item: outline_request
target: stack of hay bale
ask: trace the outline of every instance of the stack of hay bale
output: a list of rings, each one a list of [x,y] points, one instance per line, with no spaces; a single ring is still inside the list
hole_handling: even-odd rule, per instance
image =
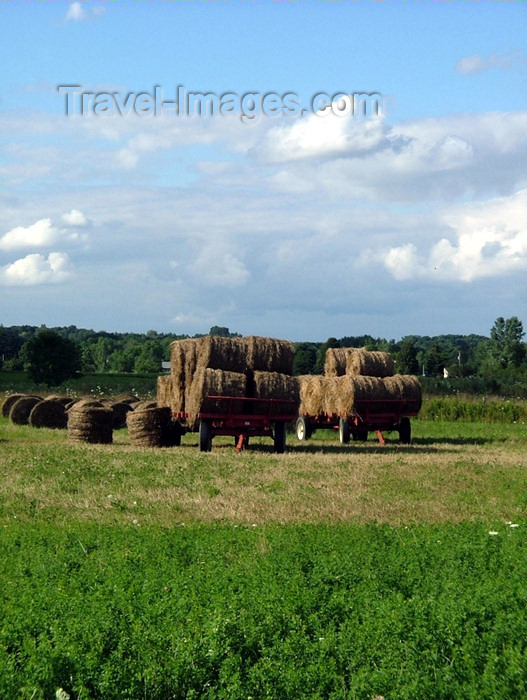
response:
[[[364,348],[330,348],[326,353],[324,376],[316,375],[307,375],[300,377],[300,414],[314,416],[323,414],[344,416],[353,414],[356,402],[362,400],[388,400],[411,401],[421,406],[421,389],[418,377],[411,375],[394,375],[395,365],[392,354],[378,351],[368,351]]]
[[[184,415],[189,427],[194,427],[199,413],[222,413],[226,411],[226,402],[212,397],[227,396],[239,398],[278,399],[293,400],[293,404],[276,405],[275,415],[295,413],[298,407],[299,395],[298,379],[293,376],[294,346],[292,342],[257,336],[239,338],[206,336],[201,338],[176,341],[171,345],[171,374],[158,377],[157,392],[157,405],[170,407],[173,413]],[[265,410],[261,403],[254,402],[254,412]]]

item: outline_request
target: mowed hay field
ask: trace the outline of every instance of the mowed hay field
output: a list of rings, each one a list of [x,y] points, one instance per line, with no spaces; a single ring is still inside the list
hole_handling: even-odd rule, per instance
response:
[[[412,421],[414,443],[402,447],[390,433],[383,448],[371,434],[367,443],[339,444],[337,435],[321,432],[303,444],[288,434],[288,452],[274,455],[270,439],[252,440],[249,449],[237,455],[231,438],[214,438],[212,453],[199,453],[196,434],[185,435],[179,448],[142,448],[131,446],[127,430],[117,430],[110,445],[69,444],[63,431],[16,426],[0,420],[0,560],[0,696],[12,698],[108,698],[291,698],[423,699],[527,697],[527,570],[525,544],[526,473],[525,425]]]

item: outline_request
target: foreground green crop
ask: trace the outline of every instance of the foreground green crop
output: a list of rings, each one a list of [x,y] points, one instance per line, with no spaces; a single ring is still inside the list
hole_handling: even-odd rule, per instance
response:
[[[236,454],[231,439],[218,439],[211,453],[199,453],[194,435],[186,435],[179,449],[138,449],[130,445],[126,431],[115,431],[113,445],[68,444],[65,432],[14,426],[4,419],[0,423],[0,698],[15,700],[169,700],[174,699],[369,700],[381,696],[387,700],[503,700],[527,698],[527,562],[525,554],[525,425],[414,421],[414,444],[402,446],[390,439],[384,448],[373,440],[343,447],[334,434],[321,432],[304,445],[290,435],[287,454],[273,455],[269,441],[254,442],[249,450]]]
[[[401,527],[376,526],[268,526],[196,525],[169,529],[89,525],[65,526],[4,525],[1,543],[0,693],[3,698],[49,700],[60,687],[73,698],[109,700],[191,698],[272,698],[278,700],[305,698],[405,699],[527,698],[525,659],[527,632],[525,542],[524,525],[496,524],[492,535],[483,524]]]

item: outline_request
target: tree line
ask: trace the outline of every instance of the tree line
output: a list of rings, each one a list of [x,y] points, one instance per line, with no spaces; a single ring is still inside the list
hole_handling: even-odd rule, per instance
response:
[[[54,386],[77,374],[133,373],[138,374],[160,373],[163,361],[169,361],[171,342],[192,336],[161,333],[151,330],[143,334],[133,333],[115,333],[82,329],[73,326],[48,328],[44,326],[0,326],[0,367],[3,371],[26,370],[36,382]],[[431,378],[467,378],[472,377],[521,380],[527,378],[527,347],[523,340],[523,325],[517,317],[506,319],[500,317],[495,322],[489,336],[473,335],[405,336],[398,341],[364,335],[327,338],[326,342],[297,342],[294,367],[295,374],[323,374],[326,349],[334,347],[358,347],[389,352],[394,356],[397,372],[404,374],[417,374]],[[230,332],[226,327],[212,326],[208,335],[239,337],[239,333]],[[191,337],[203,337],[198,334]]]

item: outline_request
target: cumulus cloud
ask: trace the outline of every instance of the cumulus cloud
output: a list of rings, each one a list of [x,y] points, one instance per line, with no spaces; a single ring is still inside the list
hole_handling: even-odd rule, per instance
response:
[[[486,56],[480,54],[476,54],[461,58],[456,65],[456,71],[463,74],[478,74],[495,68],[507,70],[512,68],[525,62],[525,57],[522,51],[516,51],[501,54],[493,53]]]
[[[525,211],[527,207],[527,191],[523,190],[508,198],[498,198],[483,203],[471,204],[445,217],[445,221],[453,231],[453,241],[445,237],[436,242],[428,252],[420,253],[413,242],[390,248],[384,257],[384,264],[394,278],[400,281],[423,278],[450,281],[471,282],[480,278],[499,277],[524,269],[527,253],[527,223],[525,219]]]
[[[336,122],[338,139],[332,140],[329,132],[324,139],[310,140],[310,135],[295,124],[270,129],[261,148],[252,149],[256,160],[274,163],[280,168],[271,175],[273,188],[293,192],[322,192],[333,201],[350,199],[409,202],[432,199],[454,201],[466,198],[510,193],[525,184],[525,160],[527,156],[527,143],[525,139],[525,112],[507,113],[496,112],[477,115],[463,114],[411,121],[390,125],[378,121],[367,124],[348,119]]]
[[[364,153],[377,151],[380,147],[387,145],[384,123],[381,118],[367,119],[354,119],[350,117],[341,117],[331,114],[323,117],[312,114],[306,117],[297,119],[291,124],[286,123],[269,128],[262,145],[256,149],[256,153],[264,160],[275,162],[288,162],[308,158],[328,157],[342,155],[359,155]]]
[[[73,271],[73,267],[67,254],[58,252],[52,252],[46,257],[37,253],[31,254],[10,264],[0,268],[0,284],[7,286],[31,286],[47,284],[56,284],[64,282],[71,278]]]
[[[6,251],[27,248],[44,248],[52,246],[60,242],[72,241],[76,241],[80,238],[77,232],[73,230],[68,230],[72,227],[81,227],[87,225],[87,220],[83,213],[73,208],[70,212],[62,215],[62,221],[67,225],[68,229],[60,228],[53,224],[50,218],[44,218],[27,227],[18,226],[10,230],[0,238],[0,250]]]
[[[11,250],[25,248],[46,247],[55,243],[59,236],[59,232],[57,228],[53,226],[50,218],[44,218],[27,227],[16,227],[7,232],[0,240],[0,249],[5,250]]]
[[[84,214],[80,211],[76,209],[72,209],[69,213],[62,214],[62,219],[67,225],[72,226],[76,226],[81,227],[87,225],[87,220]]]

